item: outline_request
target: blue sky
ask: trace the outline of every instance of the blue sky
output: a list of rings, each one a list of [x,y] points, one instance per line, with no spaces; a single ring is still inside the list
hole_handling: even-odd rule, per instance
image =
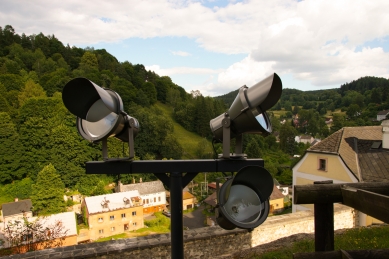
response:
[[[104,48],[120,61],[128,61],[134,64],[141,64],[160,75],[170,76],[175,83],[185,88],[187,92],[198,89],[204,95],[216,96],[230,92],[245,84],[249,87],[274,72],[282,78],[284,88],[293,88],[303,90],[311,90],[337,88],[341,85],[364,76],[373,76],[389,78],[389,0],[366,1],[358,0],[318,0],[302,1],[290,0],[254,1],[162,0],[146,1],[120,0],[111,2],[100,0],[96,0],[92,3],[73,0],[65,1],[42,1],[3,0],[0,4],[0,26],[12,25],[19,34],[23,33],[30,34],[42,32],[47,35],[52,33],[64,43],[81,47]]]

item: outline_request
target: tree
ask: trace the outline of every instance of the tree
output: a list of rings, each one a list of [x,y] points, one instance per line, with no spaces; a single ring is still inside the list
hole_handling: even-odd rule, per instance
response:
[[[290,125],[291,124],[286,123],[285,124],[281,126],[280,133],[280,147],[282,151],[290,155],[293,155],[295,150],[295,137],[297,134],[296,130]]]
[[[245,151],[246,155],[247,153],[248,158],[261,158],[262,156],[262,154],[259,146],[257,142],[257,141],[254,140],[256,139],[252,139],[247,145]]]
[[[357,117],[360,113],[361,111],[360,107],[356,104],[351,104],[348,108],[346,114],[351,118]]]
[[[198,143],[196,147],[195,153],[197,158],[200,159],[208,159],[212,158],[213,153],[212,148],[209,142],[206,138],[202,138]]]
[[[333,116],[333,123],[331,127],[331,131],[334,132],[335,132],[339,130],[344,127],[345,121],[345,115],[337,113],[334,113]]]
[[[66,208],[64,198],[63,199],[65,187],[60,177],[57,173],[56,170],[52,164],[49,164],[42,169],[38,174],[36,182],[33,186],[33,190],[31,198],[33,205],[33,211],[37,212],[40,215],[46,215],[64,212]]]
[[[46,97],[46,94],[42,87],[38,84],[34,83],[35,82],[31,79],[28,79],[28,80],[25,84],[24,88],[23,88],[18,96],[19,104],[19,106],[23,106],[23,105],[27,99],[34,97]]]
[[[23,169],[20,158],[22,157],[23,153],[23,147],[19,140],[19,136],[16,130],[16,128],[10,117],[8,113],[0,112],[0,171],[0,183],[9,183],[15,180],[21,179],[25,176],[25,172]]]

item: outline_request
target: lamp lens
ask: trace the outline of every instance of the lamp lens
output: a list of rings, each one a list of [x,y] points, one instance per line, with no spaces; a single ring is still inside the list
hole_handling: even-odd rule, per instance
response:
[[[245,185],[241,185],[237,184],[231,186],[229,198],[223,207],[231,218],[237,222],[248,223],[255,221],[260,217],[261,213],[262,206],[261,205],[261,201],[257,193],[253,190]]]
[[[104,136],[109,133],[109,132],[114,126],[119,116],[115,113],[112,112],[106,116],[102,119],[96,122],[92,122],[84,120],[82,120],[83,128],[86,132],[84,133],[86,133],[92,137],[100,137]]]
[[[269,131],[269,127],[267,122],[263,114],[262,113],[258,115],[257,114],[256,118],[258,122],[263,128],[264,129],[267,131]]]

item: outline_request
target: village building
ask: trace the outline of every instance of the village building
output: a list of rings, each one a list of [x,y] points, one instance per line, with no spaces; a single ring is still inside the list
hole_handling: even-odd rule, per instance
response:
[[[375,182],[389,181],[389,120],[385,120],[380,126],[345,127],[341,129],[315,145],[310,147],[298,163],[293,168],[293,185],[298,185],[313,184],[314,181],[322,181],[331,180],[336,183]],[[360,212],[357,213],[356,218],[357,223],[361,226],[365,226],[381,222]],[[297,205],[293,205],[293,212],[304,210],[313,209],[313,204]]]
[[[386,119],[386,117],[389,113],[389,110],[384,110],[377,113],[377,121],[381,121]]]
[[[9,221],[20,220],[24,218],[30,218],[33,216],[32,209],[32,203],[30,199],[23,200],[19,201],[18,198],[15,198],[15,201],[10,203],[6,203],[2,204],[2,207],[0,219],[3,224],[1,224],[0,229],[4,229]]]
[[[127,231],[132,231],[144,227],[143,212],[143,201],[138,191],[134,190],[135,191],[130,191],[110,194],[88,197],[85,198],[82,205],[89,228],[89,240],[95,240],[101,238],[123,233]]]
[[[143,212],[146,216],[146,214],[151,214],[155,212],[164,211],[166,207],[166,196],[165,189],[161,181],[142,182],[141,177],[139,183],[135,183],[135,178],[132,184],[123,185],[120,181],[115,189],[115,192],[120,193],[120,192],[137,191],[139,192],[139,195],[143,201]]]

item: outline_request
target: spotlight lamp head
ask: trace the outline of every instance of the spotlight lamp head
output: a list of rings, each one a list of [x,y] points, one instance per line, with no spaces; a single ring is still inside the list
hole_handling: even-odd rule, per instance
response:
[[[269,172],[265,168],[257,166],[247,166],[242,169],[232,178],[228,180],[219,188],[219,183],[217,183],[217,199],[216,220],[219,226],[227,230],[231,230],[237,227],[244,229],[254,229],[263,223],[266,219],[269,213],[269,198],[273,190],[273,179]]]
[[[102,88],[86,78],[75,78],[68,82],[64,87],[62,95],[63,102],[66,108],[73,114],[77,116],[77,129],[80,135],[85,139],[94,143],[101,141],[103,142],[103,156],[104,160],[108,160],[107,142],[107,138],[111,137],[115,137],[129,144],[130,154],[130,158],[134,158],[133,141],[139,130],[139,124],[137,120],[124,112],[123,107],[123,103],[120,96],[115,92],[109,89]]]
[[[270,134],[272,131],[271,123],[266,111],[275,105],[281,96],[282,92],[282,83],[280,78],[275,72],[273,74],[264,79],[251,87],[243,86],[240,88],[238,94],[228,111],[211,120],[210,123],[210,127],[215,141],[223,143],[223,154],[218,156],[222,158],[236,158],[241,159],[246,156],[242,153],[242,133],[254,133],[266,135]],[[230,139],[236,138],[236,149],[234,154],[230,154]]]

